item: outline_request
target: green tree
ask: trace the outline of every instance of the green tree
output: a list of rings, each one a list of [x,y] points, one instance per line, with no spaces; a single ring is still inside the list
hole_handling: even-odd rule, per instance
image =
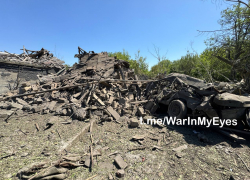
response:
[[[231,79],[237,79],[237,77],[241,77],[245,79],[246,83],[249,87],[250,91],[250,82],[249,77],[250,73],[249,66],[250,60],[249,62],[250,52],[250,29],[249,8],[245,7],[241,7],[239,3],[238,5],[233,6],[232,8],[228,8],[221,13],[221,18],[219,22],[221,26],[221,30],[216,32],[206,43],[211,51],[213,51],[213,56],[219,60],[231,66]]]
[[[134,69],[135,73],[135,74],[139,74],[139,75],[143,74],[148,75],[149,71],[148,73],[148,64],[146,62],[146,58],[141,56],[140,55],[140,51],[138,50],[137,54],[135,56],[135,60],[131,59],[131,57],[127,51],[123,50],[123,52],[108,53],[109,56],[112,57],[116,56],[118,60],[119,59],[124,60],[128,62],[129,62],[131,70],[132,69]]]
[[[197,69],[199,69],[199,72],[203,78],[204,79],[208,81],[214,80],[221,81],[229,81],[230,79],[226,77],[230,77],[231,66],[224,62],[222,62],[216,58],[213,54],[214,53],[212,50],[206,49],[200,55],[200,60],[197,65]]]
[[[146,62],[146,58],[141,56],[140,55],[140,49],[139,51],[138,49],[137,54],[135,54],[135,59],[138,64],[139,68],[138,66],[138,74],[143,75],[141,74],[148,75],[149,71],[148,70],[148,64]]]

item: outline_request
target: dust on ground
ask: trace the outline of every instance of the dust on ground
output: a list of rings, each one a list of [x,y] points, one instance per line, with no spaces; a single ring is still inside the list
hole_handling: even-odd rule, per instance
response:
[[[100,150],[101,155],[94,157],[94,163],[92,169],[83,166],[72,169],[67,172],[67,179],[86,179],[90,177],[94,180],[108,179],[111,174],[114,179],[126,179],[130,180],[139,179],[200,179],[250,179],[250,173],[248,170],[250,157],[249,146],[249,142],[243,143],[235,142],[228,138],[223,136],[212,130],[180,126],[163,127],[144,124],[140,124],[139,128],[129,128],[126,117],[119,123],[111,121],[98,122],[92,133],[87,133],[80,137],[70,148],[67,153],[83,155],[89,152],[89,147],[91,143],[91,136],[92,134],[93,150]],[[22,168],[34,162],[49,161],[54,161],[60,159],[59,149],[85,126],[91,122],[75,120],[68,124],[61,124],[70,117],[54,117],[54,123],[50,128],[46,129],[46,124],[53,114],[29,114],[25,112],[23,115],[14,115],[6,122],[0,119],[0,179],[17,179],[16,174]],[[128,165],[125,169],[125,174],[123,178],[116,177],[116,173],[118,169],[114,159],[118,153]],[[202,142],[193,131],[199,132],[207,138],[207,141]],[[172,150],[181,146],[184,147],[180,152]],[[139,138],[133,141],[134,136]]]

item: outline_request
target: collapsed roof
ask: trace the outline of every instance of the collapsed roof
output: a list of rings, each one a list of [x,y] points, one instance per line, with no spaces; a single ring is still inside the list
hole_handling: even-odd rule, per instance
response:
[[[123,69],[128,69],[129,67],[129,63],[125,61],[116,59],[116,57],[109,57],[107,52],[96,53],[93,51],[89,51],[89,53],[88,53],[84,50],[82,48],[78,47],[78,54],[74,55],[79,59],[78,68],[82,69],[81,70],[81,72],[91,71],[100,72],[104,72],[101,74],[99,74],[99,76],[103,76],[105,78],[109,77],[110,75],[114,73],[115,70],[119,70],[121,73],[122,78],[124,79],[124,75],[122,72]]]
[[[3,63],[9,63],[13,64],[17,63],[18,64],[23,63],[20,65],[38,65],[46,67],[53,67],[58,68],[60,69],[64,67],[64,61],[61,60],[57,58],[49,51],[43,48],[42,49],[37,51],[29,50],[28,50],[24,48],[22,54],[16,54],[10,53],[6,51],[2,52],[0,52],[0,62]]]
[[[177,73],[172,73],[168,75],[164,78],[160,80],[166,80],[172,82],[176,81],[177,80],[181,81],[180,80],[186,84],[200,89],[201,88],[207,88],[211,86],[204,81],[200,79],[192,77],[188,75]]]

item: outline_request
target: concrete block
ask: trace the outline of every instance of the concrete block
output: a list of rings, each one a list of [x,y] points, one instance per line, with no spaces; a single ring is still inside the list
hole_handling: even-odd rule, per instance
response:
[[[130,121],[129,126],[133,128],[139,127],[139,120],[136,118],[131,118]]]
[[[125,169],[127,167],[127,163],[125,162],[121,156],[122,155],[117,155],[114,160],[115,160],[115,162],[119,167],[121,169]]]

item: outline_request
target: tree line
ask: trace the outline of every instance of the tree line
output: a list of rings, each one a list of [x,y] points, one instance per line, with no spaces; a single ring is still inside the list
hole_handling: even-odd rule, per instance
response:
[[[150,78],[156,78],[160,74],[165,73],[167,74],[176,72],[185,74],[205,80],[208,82],[219,81],[237,81],[243,79],[248,83],[250,76],[250,11],[249,6],[241,6],[242,3],[238,3],[229,8],[226,9],[221,12],[221,19],[218,21],[222,29],[209,31],[198,31],[201,33],[210,33],[210,37],[205,42],[207,47],[201,54],[188,52],[179,59],[174,61],[161,57],[157,54],[158,63],[149,69],[145,57],[140,56],[140,52],[139,50],[134,59],[132,59],[129,53],[124,50],[121,52],[109,53],[109,56],[115,56],[120,59],[130,62],[130,67],[135,70],[135,73],[139,75],[146,75]]]

